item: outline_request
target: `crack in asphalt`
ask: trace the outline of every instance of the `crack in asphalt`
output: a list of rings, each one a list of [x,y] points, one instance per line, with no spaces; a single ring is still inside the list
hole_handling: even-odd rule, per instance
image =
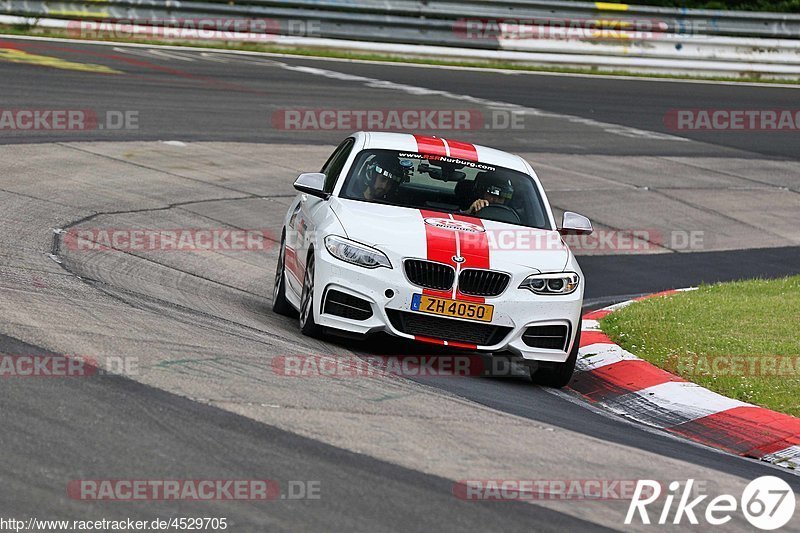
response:
[[[152,312],[163,315],[165,314],[155,306],[160,306],[191,315],[201,316],[207,319],[219,321],[287,343],[297,343],[296,339],[292,339],[196,309],[141,293],[136,291],[111,285],[103,281],[73,272],[65,263],[61,254],[61,235],[67,230],[101,216],[164,211],[189,205],[226,200],[243,200],[257,198],[270,198],[245,192],[246,196],[234,197],[225,197],[172,203],[162,207],[100,212],[94,212],[63,226],[60,232],[54,232],[52,239],[51,256],[58,259],[58,263],[67,274],[76,278],[85,284],[134,309]],[[259,298],[264,298],[255,293],[172,266],[168,265],[129,252],[118,250],[129,255],[187,275]],[[268,342],[261,339],[239,334],[219,328],[207,326],[214,330],[248,340],[271,346]],[[142,300],[138,306],[114,291]],[[196,322],[170,315],[174,319],[186,324],[196,324]],[[154,305],[148,306],[144,305],[145,301]],[[311,344],[302,346],[312,348]],[[226,224],[233,229],[237,228]]]
[[[46,198],[42,198],[27,194],[16,191],[12,191],[7,189],[0,188],[0,192],[3,192],[8,194],[39,201],[56,205],[67,208],[74,209],[80,209],[79,207],[54,201],[54,200]]]

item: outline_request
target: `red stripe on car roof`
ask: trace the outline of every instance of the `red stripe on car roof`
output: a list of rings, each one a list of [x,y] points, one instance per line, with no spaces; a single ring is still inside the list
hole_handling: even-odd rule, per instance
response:
[[[478,161],[477,150],[473,144],[452,140],[446,139],[446,142],[449,148],[449,156],[476,162]]]
[[[427,154],[441,156],[446,156],[447,154],[446,148],[444,142],[440,138],[429,136],[413,135],[418,145],[418,151],[423,154]]]
[[[433,136],[414,135],[420,153],[441,156],[448,156],[478,162],[477,150],[473,144],[460,141],[440,138]]]

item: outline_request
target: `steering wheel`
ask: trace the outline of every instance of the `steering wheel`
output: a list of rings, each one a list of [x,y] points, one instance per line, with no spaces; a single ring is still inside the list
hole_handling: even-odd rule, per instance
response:
[[[477,216],[483,219],[488,219],[503,222],[518,224],[522,222],[517,212],[512,208],[506,205],[500,204],[489,204],[478,211]]]

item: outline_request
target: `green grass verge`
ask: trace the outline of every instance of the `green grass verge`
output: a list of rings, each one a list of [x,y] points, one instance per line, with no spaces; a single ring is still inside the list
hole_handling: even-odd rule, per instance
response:
[[[639,73],[616,70],[602,70],[594,68],[564,68],[552,66],[537,66],[498,61],[463,61],[433,58],[385,54],[361,53],[335,49],[299,47],[288,47],[269,44],[238,42],[194,42],[132,38],[91,38],[81,39],[63,30],[23,25],[0,25],[0,34],[62,38],[114,42],[209,48],[223,50],[236,50],[304,56],[344,59],[445,66],[572,74],[597,75],[633,78],[652,78],[667,79],[780,84],[800,85],[800,79],[774,79],[762,77],[755,73],[746,73],[733,77],[682,75],[676,75],[656,73]]]
[[[699,290],[643,300],[606,316],[600,322],[601,329],[613,340],[625,349],[654,364],[726,396],[800,417],[800,275],[773,280],[754,280],[701,286]]]

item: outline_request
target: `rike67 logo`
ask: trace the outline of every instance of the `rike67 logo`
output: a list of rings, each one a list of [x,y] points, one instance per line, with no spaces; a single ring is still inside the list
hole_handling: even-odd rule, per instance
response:
[[[670,523],[675,525],[689,523],[695,525],[700,523],[699,516],[707,524],[717,526],[727,524],[739,510],[748,522],[757,529],[770,531],[778,529],[786,525],[793,517],[796,505],[795,494],[788,483],[776,476],[762,476],[752,481],[746,486],[739,499],[732,495],[724,494],[707,501],[708,495],[693,495],[694,479],[688,479],[682,487],[679,481],[670,482],[666,495],[662,494],[662,485],[656,480],[639,480],[625,519],[625,524],[630,526],[636,518],[641,523],[647,525],[654,523],[661,525]],[[655,515],[651,518],[650,511],[655,511]],[[673,513],[673,504],[677,501],[676,505]]]

